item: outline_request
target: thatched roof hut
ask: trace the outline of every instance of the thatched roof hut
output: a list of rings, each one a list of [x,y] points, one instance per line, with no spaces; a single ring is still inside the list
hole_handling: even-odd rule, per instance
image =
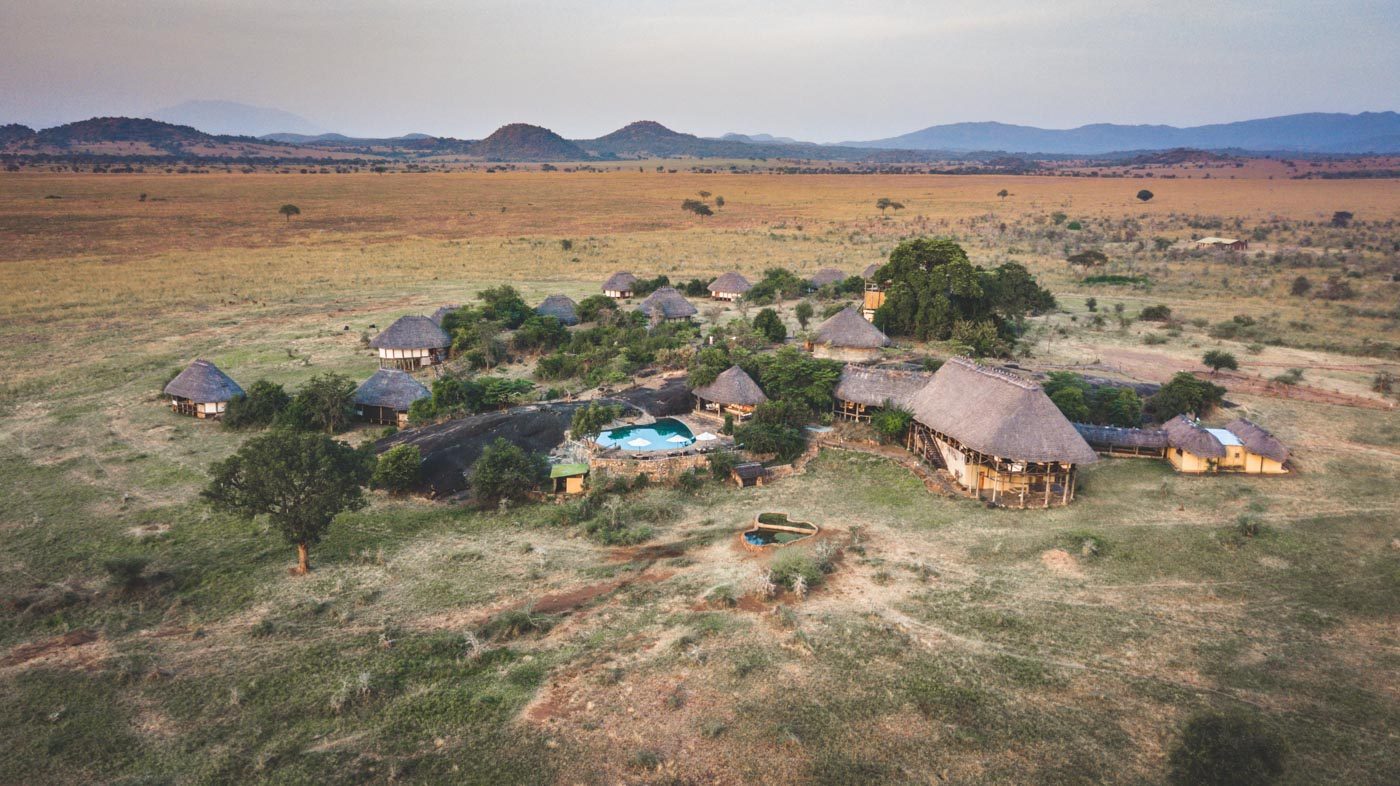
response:
[[[872,360],[878,357],[880,348],[887,346],[891,343],[890,339],[872,324],[854,307],[847,307],[823,322],[815,328],[809,345],[816,356],[855,362]]]
[[[637,280],[636,276],[626,271],[616,271],[603,283],[602,290],[605,295],[615,298],[630,298],[633,294]]]
[[[693,393],[699,398],[715,403],[743,405],[752,407],[768,401],[767,397],[752,378],[740,366],[734,365],[723,372],[710,384],[696,388]]]
[[[459,305],[453,304],[439,307],[429,318],[438,325],[441,326],[446,315],[462,307]]]
[[[823,268],[811,276],[808,280],[808,284],[814,288],[819,288],[825,285],[839,283],[845,280],[848,276],[842,271],[835,268]]]
[[[163,392],[170,397],[173,410],[178,414],[192,415],[201,418],[216,417],[224,412],[226,403],[236,397],[244,394],[244,390],[231,378],[210,361],[202,359],[196,359],[165,386]]]
[[[397,369],[379,369],[354,391],[353,400],[357,406],[378,407],[407,412],[414,401],[432,396],[430,390],[409,374]]]
[[[657,321],[686,320],[697,314],[698,310],[673,287],[663,287],[656,290],[639,304],[638,309]]]
[[[408,371],[442,362],[446,357],[452,342],[451,337],[430,317],[415,315],[401,317],[370,341],[370,346],[378,350],[381,368],[397,368]]]
[[[1225,429],[1235,435],[1250,453],[1266,457],[1282,464],[1288,461],[1290,454],[1286,446],[1265,429],[1244,418],[1239,418],[1226,425]]]
[[[1215,434],[1182,415],[1177,415],[1162,426],[1167,434],[1169,446],[1205,459],[1218,459],[1226,456],[1226,447]]]
[[[934,374],[930,372],[877,368],[870,368],[849,364],[844,367],[834,392],[839,408],[863,410],[870,407],[883,408],[889,403],[907,409],[916,393],[928,384]]]
[[[577,304],[570,298],[561,294],[555,294],[547,297],[535,310],[538,315],[555,317],[562,324],[571,326],[579,323],[579,318],[577,314]]]
[[[862,270],[861,276],[868,281],[874,277],[876,273],[882,265],[879,263],[872,263]]]
[[[752,284],[738,272],[732,271],[725,273],[709,284],[708,289],[714,299],[735,300],[741,297],[752,288]]]
[[[1097,455],[1044,392],[1040,385],[1003,370],[985,367],[967,358],[957,357],[945,362],[929,383],[912,398],[911,407],[916,420],[933,430],[956,440],[964,447],[985,455],[1021,462],[1089,464],[1097,461]]]

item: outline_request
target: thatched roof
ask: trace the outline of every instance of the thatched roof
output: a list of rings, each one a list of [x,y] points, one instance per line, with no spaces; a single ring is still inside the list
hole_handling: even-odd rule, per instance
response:
[[[1170,447],[1179,449],[1203,458],[1220,458],[1226,455],[1225,447],[1217,437],[1209,431],[1188,419],[1182,414],[1166,422],[1163,427],[1167,434]]]
[[[915,394],[927,384],[933,376],[931,372],[870,368],[848,364],[843,369],[834,393],[837,399],[882,408],[888,402],[907,409]]]
[[[1140,429],[1080,423],[1073,423],[1074,427],[1087,442],[1093,445],[1133,448],[1155,449],[1159,450],[1168,447],[1168,435],[1164,429]]]
[[[639,304],[639,310],[651,317],[659,319],[675,319],[693,316],[699,311],[673,287],[663,287],[656,290]]]
[[[605,291],[628,291],[632,290],[637,280],[636,276],[627,271],[617,271],[610,276],[604,283],[602,289]]]
[[[769,400],[752,378],[736,364],[720,374],[711,384],[694,389],[695,395],[706,400],[724,404],[755,406]]]
[[[829,284],[838,283],[845,280],[847,276],[843,271],[833,268],[823,268],[815,273],[808,279],[808,283],[814,287],[820,287]]]
[[[752,284],[740,274],[734,271],[725,273],[709,284],[708,289],[711,293],[734,294],[744,294],[752,288]]]
[[[453,304],[439,307],[430,317],[433,322],[441,326],[443,320],[446,315],[457,310],[462,306]]]
[[[196,359],[165,386],[164,394],[186,399],[196,403],[207,403],[226,402],[244,393],[243,389],[232,379],[211,362],[203,359]]]
[[[535,310],[540,315],[556,317],[563,325],[576,325],[580,321],[576,310],[577,304],[570,298],[561,294],[555,294],[547,297]]]
[[[847,307],[823,322],[814,330],[813,343],[850,348],[877,348],[887,346],[891,343],[889,338],[867,320],[853,307]]]
[[[862,278],[869,280],[873,278],[876,273],[882,265],[878,263],[873,263],[864,268],[861,274]]]
[[[915,419],[932,429],[952,437],[967,447],[985,454],[1018,461],[1089,463],[1097,461],[1097,455],[1044,392],[1040,385],[1006,371],[984,367],[967,358],[957,357],[944,363],[926,386],[914,396],[910,406]]]
[[[430,317],[411,315],[401,317],[370,341],[370,346],[379,349],[407,349],[446,348],[452,346],[452,338]]]
[[[380,369],[356,389],[353,399],[355,404],[390,408],[400,411],[407,411],[414,401],[432,396],[430,391],[407,372],[396,369]]]
[[[1237,437],[1249,452],[1269,458],[1282,463],[1288,461],[1289,453],[1287,447],[1265,429],[1244,418],[1239,418],[1227,424],[1226,429]]]

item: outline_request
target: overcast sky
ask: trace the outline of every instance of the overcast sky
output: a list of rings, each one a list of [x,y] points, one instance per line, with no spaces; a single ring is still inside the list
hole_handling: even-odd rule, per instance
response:
[[[572,138],[592,138],[635,119],[652,119],[691,133],[764,132],[818,141],[880,138],[948,122],[990,120],[1063,128],[1094,122],[1200,124],[1309,111],[1400,109],[1400,11],[1395,0],[1115,0],[980,0],[973,2],[870,0],[863,2],[724,0],[653,2],[638,0],[341,0],[0,0],[0,121],[44,126],[97,115],[140,115],[190,99],[223,99],[291,111],[327,129],[363,136],[417,132],[478,139],[506,122],[540,123]]]

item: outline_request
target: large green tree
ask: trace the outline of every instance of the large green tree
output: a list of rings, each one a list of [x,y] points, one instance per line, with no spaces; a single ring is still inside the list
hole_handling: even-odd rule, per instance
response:
[[[309,548],[320,542],[338,513],[364,507],[363,488],[374,470],[373,456],[322,434],[276,430],[247,440],[234,455],[211,466],[211,481],[201,496],[217,508],[250,519],[263,515],[298,553],[297,573],[304,574],[309,570]]]
[[[354,417],[353,395],[357,385],[346,376],[334,373],[325,373],[311,378],[299,388],[289,404],[278,414],[277,423],[292,428],[337,433],[348,428]]]
[[[485,506],[508,500],[522,499],[549,476],[548,461],[545,456],[527,451],[501,438],[497,439],[487,447],[472,467],[469,482],[473,494],[478,503]]]

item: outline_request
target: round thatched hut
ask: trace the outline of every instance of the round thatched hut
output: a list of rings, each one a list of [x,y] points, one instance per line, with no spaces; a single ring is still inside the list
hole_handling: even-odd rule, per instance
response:
[[[710,384],[696,388],[693,392],[697,400],[697,410],[702,413],[718,416],[731,415],[740,420],[750,417],[757,405],[767,402],[767,397],[752,378],[738,366],[734,365],[723,372]]]
[[[433,322],[441,326],[445,317],[449,314],[461,308],[461,305],[450,304],[439,307],[430,317]]]
[[[823,268],[818,271],[807,280],[809,287],[813,289],[817,289],[830,284],[837,284],[845,280],[848,276],[842,271],[835,268]]]
[[[881,348],[891,343],[889,338],[861,315],[854,307],[847,307],[817,326],[807,344],[808,349],[817,357],[853,362],[868,362],[879,358]]]
[[[637,279],[636,276],[626,271],[617,271],[606,280],[602,287],[604,295],[617,299],[627,299],[632,297]]]
[[[406,371],[412,371],[446,361],[452,342],[450,336],[428,316],[405,316],[398,319],[370,342],[371,347],[378,349],[380,368],[394,368]]]
[[[243,389],[212,362],[197,358],[165,386],[164,393],[169,396],[172,409],[175,413],[203,418],[218,418],[223,414],[229,401],[244,394]]]
[[[688,321],[699,311],[673,287],[662,287],[651,294],[639,304],[638,309],[649,317],[653,322],[674,321]]]
[[[538,315],[555,317],[562,324],[568,326],[576,325],[580,322],[577,312],[577,304],[570,298],[561,294],[555,294],[547,297],[535,310]]]
[[[366,422],[385,425],[392,425],[402,428],[408,425],[408,412],[413,402],[431,396],[430,390],[404,371],[392,368],[381,368],[357,388],[353,396],[357,416]]]
[[[984,367],[967,358],[953,358],[943,364],[929,383],[912,398],[911,407],[914,417],[907,436],[907,448],[933,465],[945,468],[971,496],[1008,507],[1046,507],[1066,504],[1073,499],[1076,467],[1099,460],[1095,452],[1037,384],[1004,370]]]
[[[739,299],[752,288],[752,284],[738,272],[732,270],[722,275],[709,284],[708,288],[712,298],[716,300],[733,301]]]

